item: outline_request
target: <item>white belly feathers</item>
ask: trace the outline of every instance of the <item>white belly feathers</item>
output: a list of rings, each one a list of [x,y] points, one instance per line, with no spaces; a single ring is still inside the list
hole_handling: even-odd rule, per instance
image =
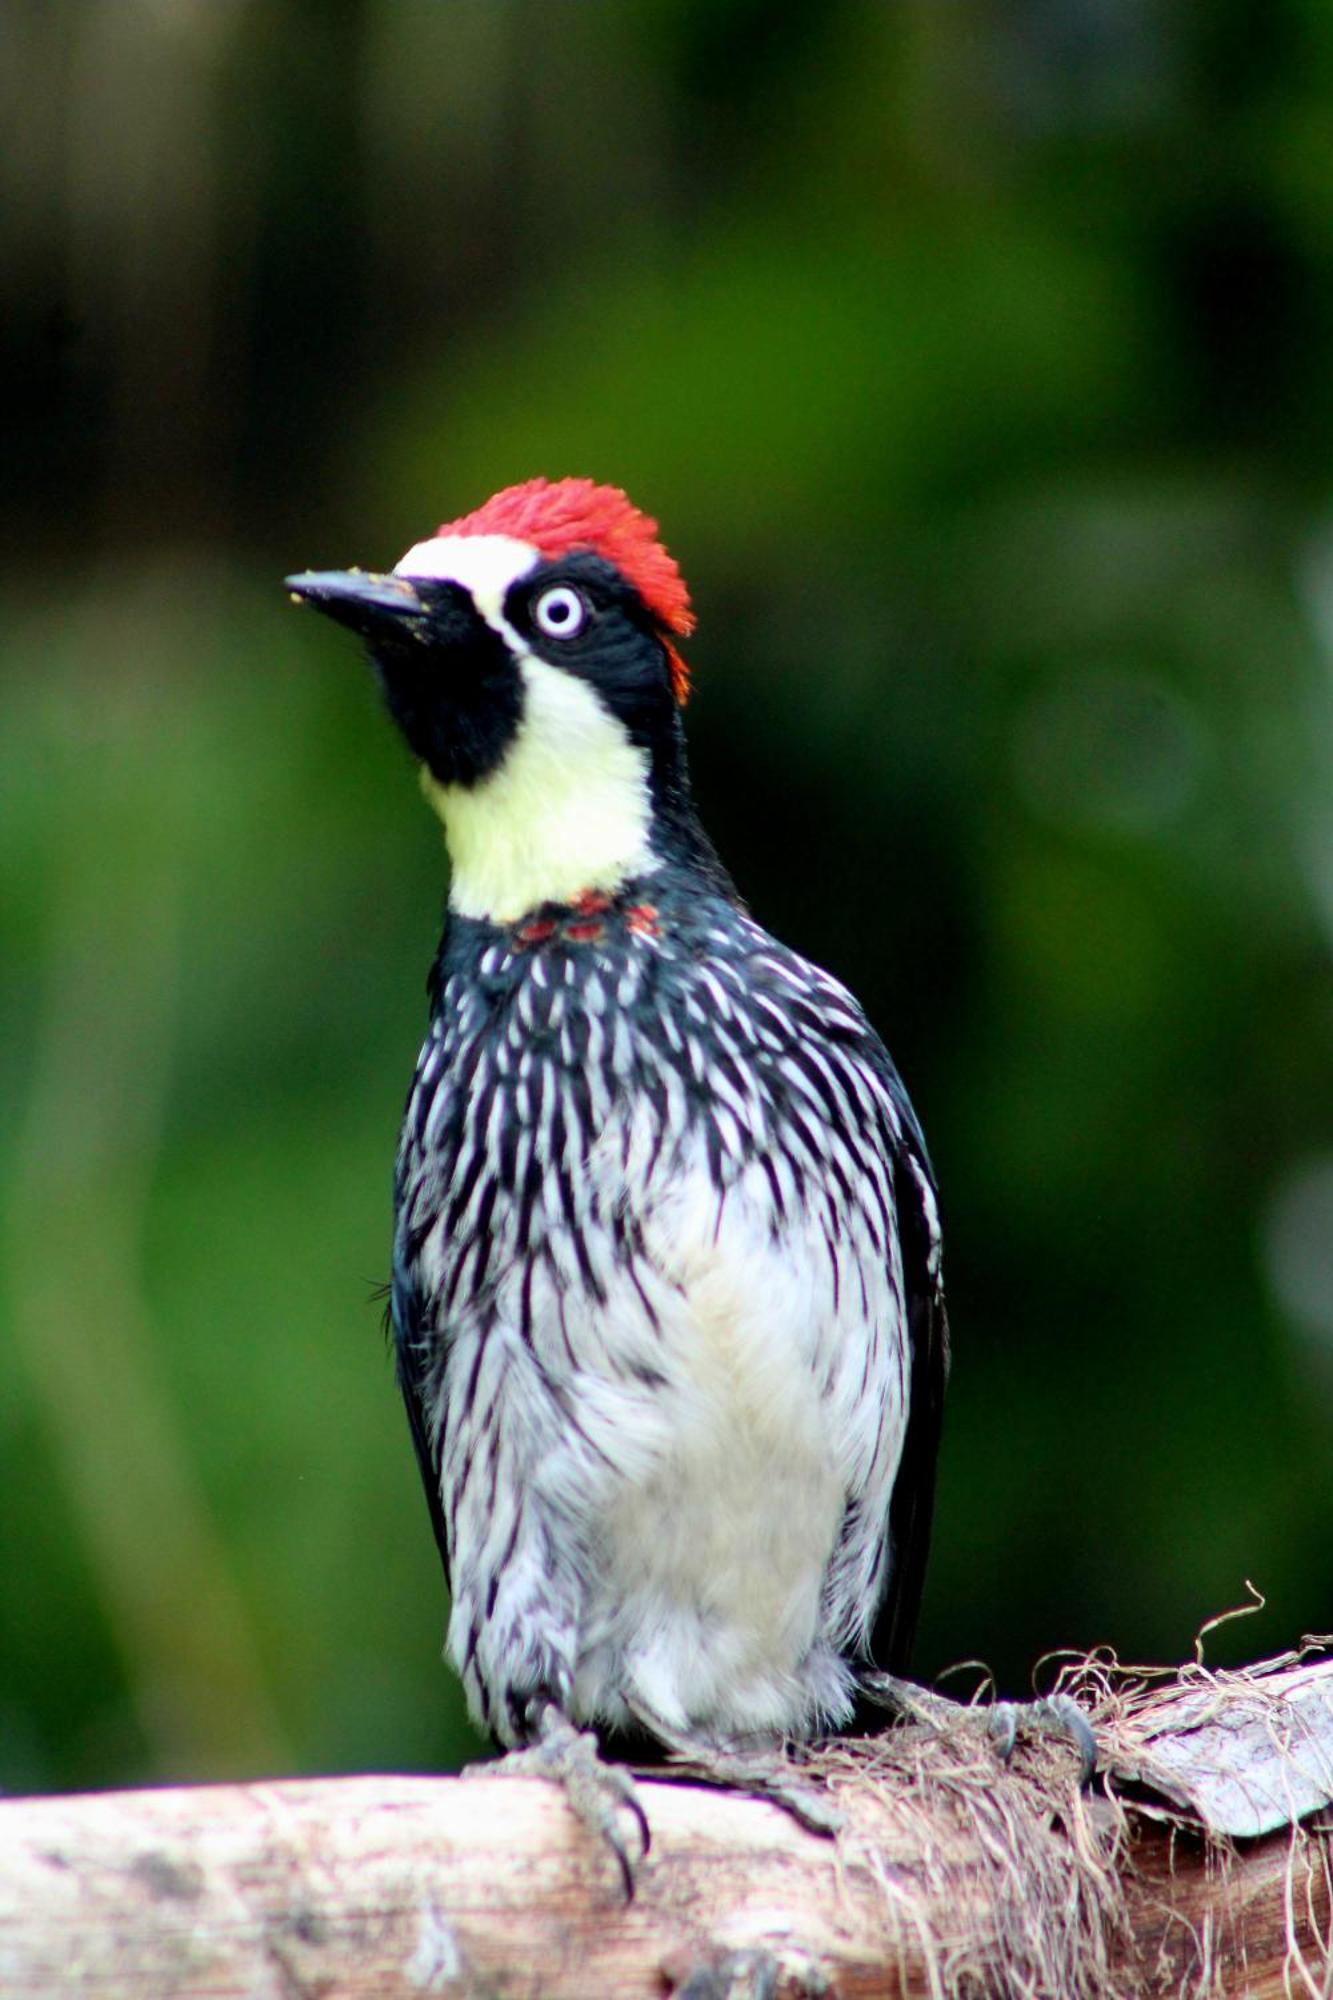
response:
[[[898,1342],[868,1323],[858,1286],[835,1313],[827,1250],[820,1231],[797,1226],[777,1242],[758,1188],[736,1186],[723,1205],[702,1171],[653,1209],[643,1247],[665,1282],[653,1301],[660,1314],[660,1380],[614,1400],[618,1463],[637,1471],[618,1482],[593,1536],[597,1558],[586,1595],[574,1709],[582,1718],[624,1723],[635,1708],[677,1729],[731,1736],[750,1732],[802,1734],[847,1719],[851,1677],[837,1650],[847,1635],[825,1589],[849,1498],[866,1497],[869,1536],[880,1536],[905,1422],[906,1388]],[[893,1306],[887,1272],[870,1292],[886,1315]],[[625,1427],[638,1420],[641,1449],[626,1451]]]

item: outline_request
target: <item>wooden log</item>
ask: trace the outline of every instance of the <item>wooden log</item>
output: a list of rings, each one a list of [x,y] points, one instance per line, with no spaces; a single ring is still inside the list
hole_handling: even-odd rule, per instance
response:
[[[539,1995],[561,2000],[687,1994],[691,2000],[754,1996],[1074,1996],[1328,1993],[1333,1987],[1328,1833],[1289,1826],[1238,1844],[1190,1827],[1176,1805],[1121,1802],[1113,1779],[1096,1794],[1079,1793],[1072,1756],[1055,1745],[1027,1745],[1008,1768],[999,1761],[979,1716],[974,1727],[895,1729],[864,1751],[835,1752],[821,1772],[847,1821],[836,1841],[809,1834],[773,1804],[671,1782],[641,1783],[654,1841],[628,1907],[611,1856],[575,1822],[557,1788],[537,1778],[362,1777],[9,1800],[0,1803],[0,1996],[156,2000],[242,1995],[285,2000]],[[1133,1742],[1167,1736],[1146,1700],[1121,1719],[1096,1718],[1133,1778]],[[1290,1667],[1303,1702],[1301,1783],[1310,1780],[1309,1662]],[[1290,1752],[1278,1728],[1268,1735],[1280,1760]],[[1333,1687],[1333,1662],[1323,1662],[1319,1685]]]
[[[1002,1942],[975,1922],[989,1898],[959,1861],[945,1898],[922,1889],[918,1857],[881,1848],[872,1863],[805,1832],[773,1805],[666,1784],[643,1787],[655,1840],[634,1904],[626,1908],[615,1872],[575,1825],[556,1791],[538,1780],[367,1777],[41,1799],[0,1806],[0,1992],[17,2000],[77,1995],[146,2000],[208,1995],[354,2000],[534,1993],[554,2000],[654,1996],[689,1986],[728,1993],[743,1976],[783,1993],[895,1996],[966,1991],[954,1975],[964,1963],[976,1966],[975,1993],[1006,1993]],[[1270,1834],[1227,1864],[1201,1842],[1145,1823],[1123,1856],[1127,1927],[1106,1992],[1287,1994],[1288,1969],[1303,1955],[1317,1982],[1329,1977],[1327,1855]]]

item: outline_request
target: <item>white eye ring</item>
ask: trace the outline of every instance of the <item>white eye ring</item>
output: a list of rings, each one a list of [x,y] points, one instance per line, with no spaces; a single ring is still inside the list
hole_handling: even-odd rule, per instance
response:
[[[537,598],[533,606],[533,617],[538,628],[549,637],[560,640],[568,640],[578,635],[584,627],[587,617],[587,604],[580,592],[568,585],[556,585],[543,591]]]

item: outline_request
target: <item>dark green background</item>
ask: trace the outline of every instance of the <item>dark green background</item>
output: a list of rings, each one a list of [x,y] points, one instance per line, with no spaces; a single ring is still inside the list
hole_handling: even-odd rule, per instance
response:
[[[1107,1642],[1127,1658],[1174,1657],[1254,1579],[1270,1609],[1217,1642],[1219,1657],[1273,1650],[1333,1620],[1333,513],[1333,29],[1322,1],[1008,0],[801,6],[622,0],[5,0],[0,12],[0,672],[0,1258],[0,1783],[13,1787],[450,1762],[472,1745],[440,1648],[444,1597],[371,1293],[386,1273],[390,1163],[444,883],[437,831],[346,637],[286,605],[279,579],[301,566],[388,564],[438,521],[537,471],[616,480],[662,521],[699,605],[691,731],[705,817],[760,919],[853,984],[896,1052],[929,1132],[946,1201],[956,1361],[920,1666],[981,1655],[1018,1691],[1048,1648]]]

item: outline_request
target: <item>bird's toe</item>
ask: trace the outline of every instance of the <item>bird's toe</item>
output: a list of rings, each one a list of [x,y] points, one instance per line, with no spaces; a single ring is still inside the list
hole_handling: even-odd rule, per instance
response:
[[[634,1898],[637,1871],[649,1850],[652,1838],[648,1819],[630,1772],[602,1758],[595,1733],[580,1730],[552,1704],[545,1704],[536,1722],[532,1741],[491,1764],[471,1768],[482,1775],[543,1777],[559,1785],[571,1810],[582,1825],[609,1849],[620,1871],[627,1903]]]

